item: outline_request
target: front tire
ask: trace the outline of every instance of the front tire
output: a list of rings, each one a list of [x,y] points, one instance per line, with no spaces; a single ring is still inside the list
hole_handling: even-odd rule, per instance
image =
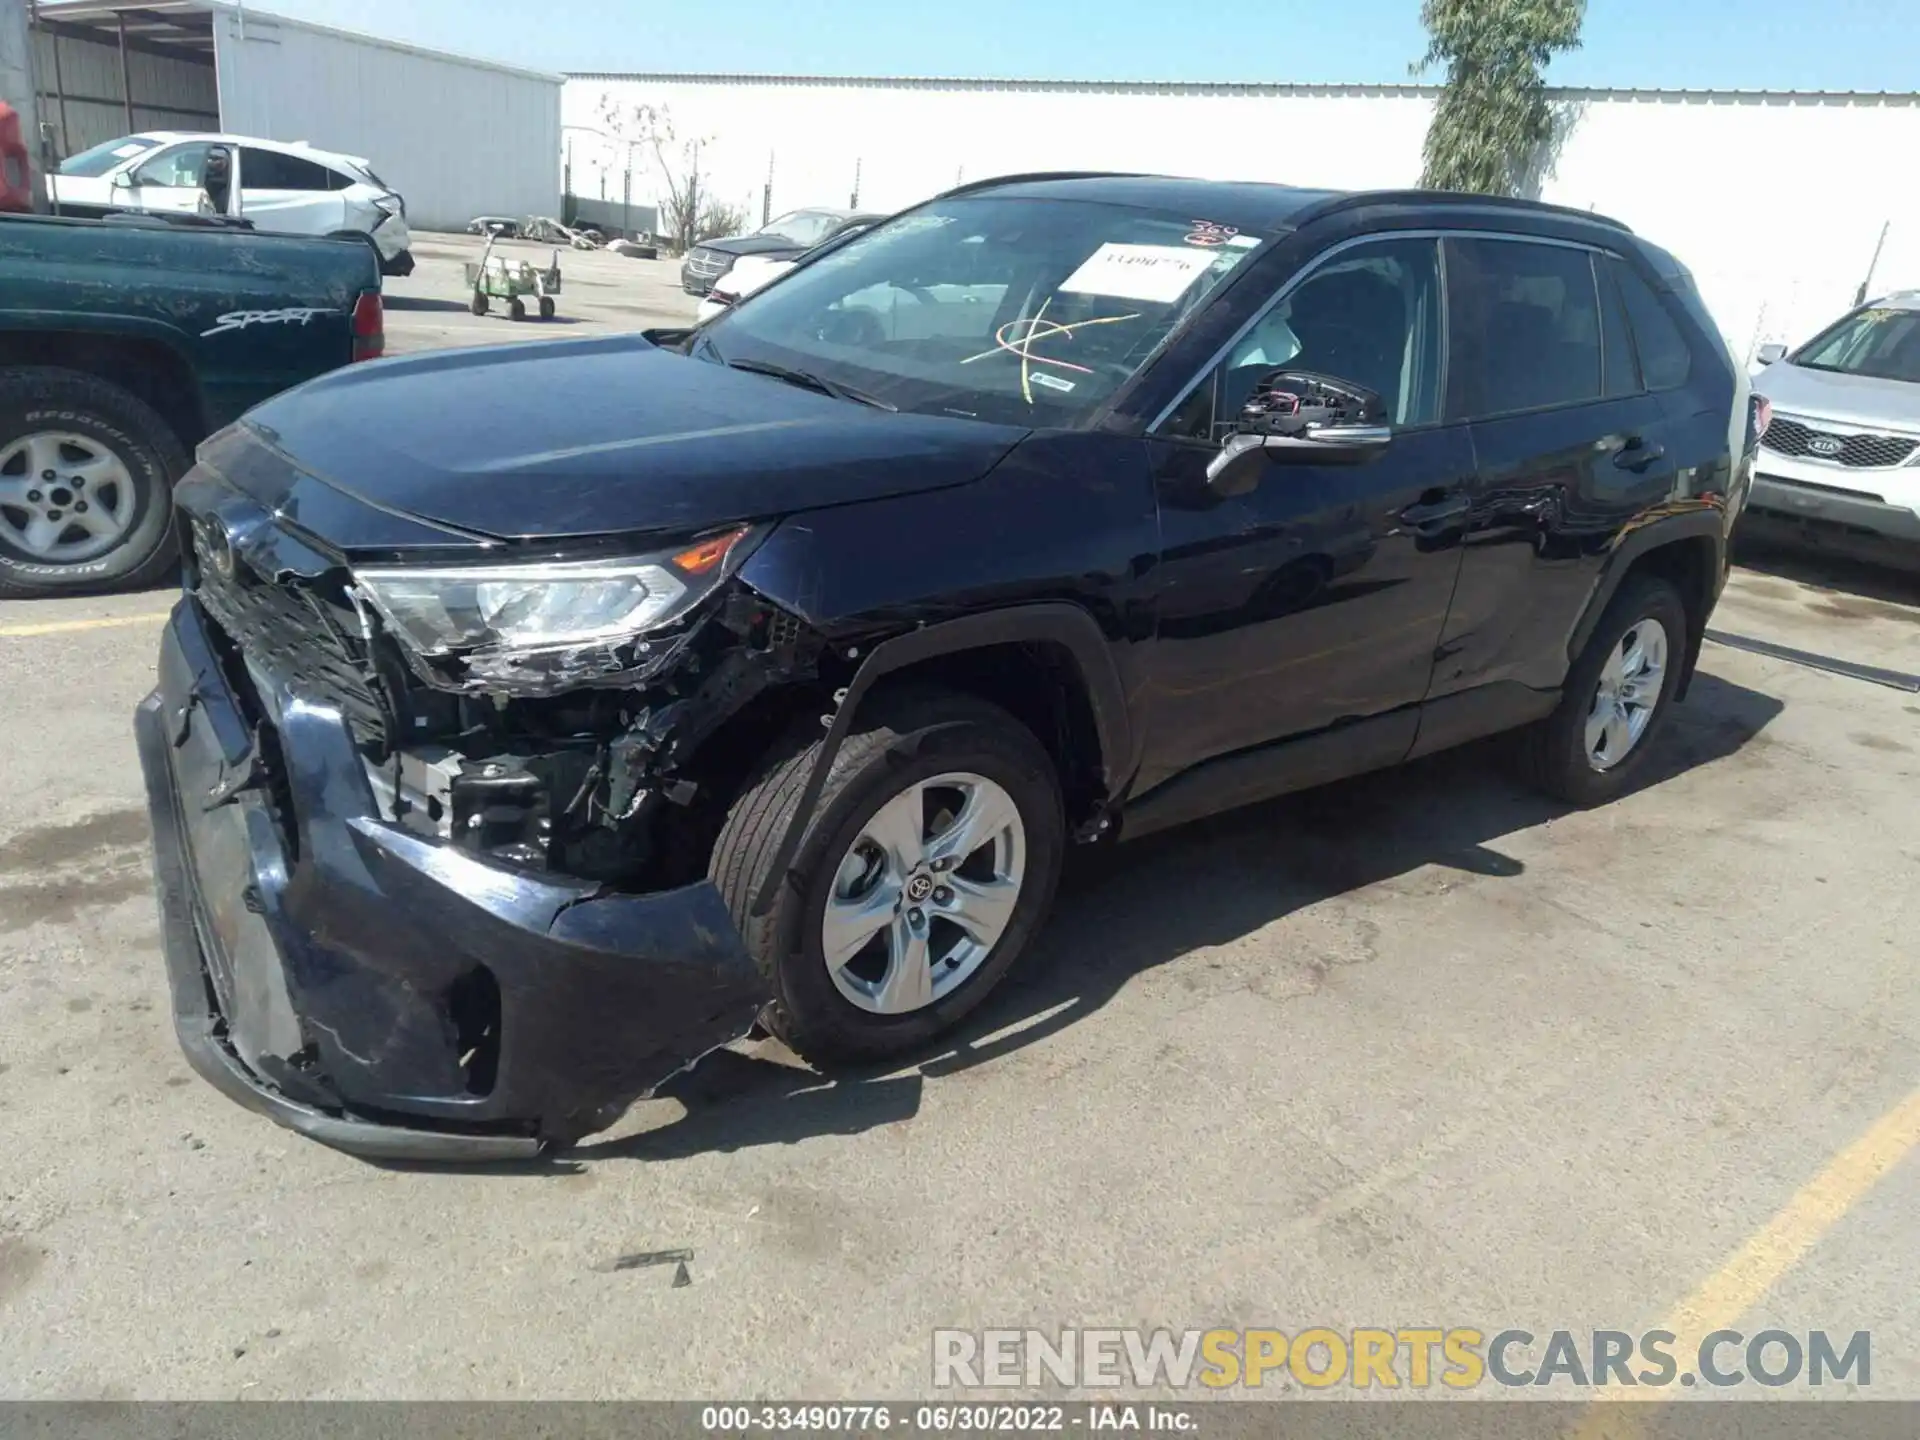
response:
[[[0,370],[0,598],[33,598],[150,586],[164,577],[176,557],[170,510],[172,486],[188,467],[187,453],[171,426],[145,402],[123,388],[84,373],[47,367]]]
[[[763,1021],[792,1048],[810,1060],[891,1055],[921,1046],[981,1004],[1026,947],[1050,908],[1066,840],[1063,810],[1052,762],[1035,737],[1002,709],[966,694],[932,691],[875,695],[836,755],[819,802],[768,915],[750,914],[819,752],[818,730],[798,733],[772,755],[732,806],[714,850],[710,872],[775,995]]]
[[[1632,787],[1671,709],[1683,662],[1688,631],[1687,610],[1677,590],[1668,581],[1649,575],[1628,576],[1570,671],[1557,710],[1522,733],[1521,768],[1530,782],[1550,796],[1578,806],[1592,806],[1613,801]]]

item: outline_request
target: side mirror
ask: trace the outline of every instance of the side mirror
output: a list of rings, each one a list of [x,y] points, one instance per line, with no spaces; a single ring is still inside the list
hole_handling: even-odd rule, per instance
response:
[[[1206,469],[1208,488],[1221,497],[1245,494],[1256,487],[1268,463],[1357,464],[1376,458],[1393,439],[1378,394],[1352,382],[1314,372],[1278,370],[1262,378],[1242,410],[1235,429]]]
[[[1784,344],[1776,343],[1770,343],[1761,346],[1756,355],[1757,362],[1762,365],[1771,365],[1783,359],[1787,352],[1787,348]]]
[[[119,189],[134,189],[134,182],[131,171],[123,170],[114,174],[111,181],[112,188]]]

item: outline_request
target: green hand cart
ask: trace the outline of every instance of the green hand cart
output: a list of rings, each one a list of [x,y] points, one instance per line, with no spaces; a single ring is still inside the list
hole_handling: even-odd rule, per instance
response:
[[[465,277],[470,290],[470,312],[478,317],[487,314],[494,299],[506,301],[512,319],[519,321],[527,318],[527,297],[535,297],[542,320],[553,319],[556,309],[554,297],[561,292],[562,280],[556,249],[551,254],[548,266],[543,269],[530,261],[493,253],[497,236],[490,234],[481,260],[465,264]]]

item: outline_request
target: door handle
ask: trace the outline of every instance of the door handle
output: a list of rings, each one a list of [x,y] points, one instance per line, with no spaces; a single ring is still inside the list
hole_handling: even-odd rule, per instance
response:
[[[1664,447],[1656,443],[1650,443],[1640,436],[1628,436],[1615,453],[1614,463],[1617,467],[1637,473],[1643,472],[1665,456]]]
[[[1428,491],[1420,501],[1399,512],[1401,521],[1413,529],[1424,534],[1432,534],[1446,529],[1464,519],[1471,510],[1470,496],[1460,492]]]

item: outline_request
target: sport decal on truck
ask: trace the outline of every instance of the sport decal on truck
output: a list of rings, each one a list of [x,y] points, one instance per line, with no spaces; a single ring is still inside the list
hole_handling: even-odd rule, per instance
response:
[[[246,310],[226,313],[219,316],[217,325],[201,332],[203,338],[260,324],[296,324],[305,325],[318,315],[341,313],[327,308],[292,307],[274,310]]]

